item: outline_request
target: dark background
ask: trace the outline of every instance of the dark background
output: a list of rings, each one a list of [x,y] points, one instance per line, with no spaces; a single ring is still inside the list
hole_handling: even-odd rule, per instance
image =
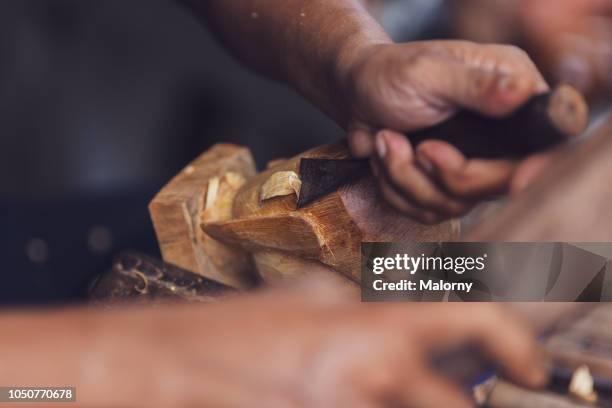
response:
[[[188,9],[170,0],[21,0],[0,2],[0,302],[12,304],[77,299],[84,295],[87,282],[110,266],[113,253],[130,248],[157,255],[158,250],[146,206],[152,197],[177,171],[215,142],[232,142],[250,147],[260,167],[271,159],[291,156],[314,145],[329,142],[342,135],[341,130],[285,87],[257,77],[233,61],[214,41],[204,25]]]
[[[0,0],[0,305],[83,300],[88,284],[112,265],[112,257],[122,250],[133,249],[153,255],[159,255],[146,205],[160,188],[186,164],[216,142],[230,142],[249,146],[261,169],[268,160],[290,156],[343,136],[343,131],[286,87],[256,76],[238,64],[217,44],[202,22],[177,0]],[[612,98],[612,0],[601,9],[590,9],[595,0],[363,0],[396,41],[430,38],[463,38],[485,43],[514,43],[526,49],[552,85],[565,81],[580,87],[590,100],[593,112],[606,112]],[[562,39],[558,54],[556,39]]]

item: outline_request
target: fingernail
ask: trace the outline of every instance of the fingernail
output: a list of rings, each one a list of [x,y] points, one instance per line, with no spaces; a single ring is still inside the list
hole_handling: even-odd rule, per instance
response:
[[[417,156],[417,161],[422,169],[427,173],[430,174],[433,172],[433,165],[431,161],[424,154],[420,153]]]
[[[384,159],[387,153],[387,146],[386,141],[384,135],[384,131],[382,131],[377,133],[376,138],[376,149],[378,156],[382,159]]]

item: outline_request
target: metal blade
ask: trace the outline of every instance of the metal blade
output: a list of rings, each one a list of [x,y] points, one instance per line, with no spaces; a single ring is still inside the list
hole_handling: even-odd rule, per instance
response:
[[[298,200],[297,207],[301,208],[317,200],[322,197],[358,180],[369,173],[369,165],[367,160],[343,159],[325,159],[303,158],[300,162],[300,178],[302,183]]]

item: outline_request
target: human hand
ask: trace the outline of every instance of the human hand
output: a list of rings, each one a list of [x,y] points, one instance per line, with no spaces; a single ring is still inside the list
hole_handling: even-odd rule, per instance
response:
[[[437,223],[447,218],[463,215],[478,201],[492,196],[522,189],[528,182],[550,159],[548,152],[519,160],[500,160],[468,159],[452,145],[438,140],[428,140],[415,147],[400,133],[430,126],[449,118],[460,108],[471,109],[494,117],[509,114],[535,94],[547,91],[548,85],[526,53],[515,47],[502,45],[481,45],[464,41],[427,41],[404,44],[379,44],[344,53],[338,65],[339,81],[348,101],[349,143],[352,154],[357,157],[371,157],[372,168],[379,181],[380,190],[388,202],[399,210],[425,223]]]
[[[414,407],[450,406],[459,408],[473,406],[469,398],[432,368],[429,358],[468,344],[477,345],[511,377],[521,384],[532,387],[544,385],[545,377],[535,340],[520,323],[496,305],[487,304],[365,304],[337,299],[337,292],[322,297],[319,291],[289,292],[248,296],[220,304],[171,306],[145,310],[136,309],[105,313],[95,343],[98,353],[96,371],[111,373],[114,381],[125,385],[113,389],[114,395],[98,380],[93,387],[103,396],[119,397],[122,390],[134,390],[137,403],[133,406],[120,399],[121,406],[178,407],[197,406],[336,407],[340,406],[365,407],[407,406]],[[88,388],[81,384],[79,388],[80,399],[86,399]]]
[[[608,99],[612,88],[612,80],[609,74],[612,69],[612,0],[465,0],[450,4],[451,25],[457,37],[480,42],[519,43],[528,50],[539,68],[545,76],[555,83],[567,83],[578,89],[593,102]]]
[[[522,0],[515,3],[516,24],[527,47],[532,50],[539,66],[555,80],[572,84],[586,94],[594,99],[604,96],[609,97],[612,87],[612,80],[609,74],[612,70],[612,0]]]

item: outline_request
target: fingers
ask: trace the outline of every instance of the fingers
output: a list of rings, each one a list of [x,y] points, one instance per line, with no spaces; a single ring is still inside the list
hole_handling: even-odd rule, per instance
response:
[[[415,153],[404,135],[388,130],[377,132],[375,127],[381,124],[403,130],[431,125],[448,116],[459,107],[475,110],[491,116],[501,116],[510,113],[535,94],[546,91],[548,86],[527,54],[516,47],[496,45],[483,45],[462,41],[435,41],[407,44],[406,53],[396,54],[399,48],[387,49],[388,58],[397,54],[403,63],[395,66],[404,68],[386,72],[391,80],[382,83],[388,85],[380,100],[379,89],[366,99],[364,114],[349,131],[349,146],[353,155],[359,158],[376,156],[371,167],[379,182],[381,194],[392,206],[424,223],[436,223],[446,218],[464,215],[477,200],[519,189],[531,173],[525,172],[524,178],[512,183],[518,164],[511,160],[468,160],[455,147],[440,141],[428,141],[421,144]],[[371,106],[371,101],[378,101]]]
[[[431,173],[450,194],[463,199],[472,198],[482,198],[505,193],[509,190],[511,181],[518,164],[512,160],[502,160],[466,159],[464,155],[453,146],[445,142],[437,140],[429,140],[420,144],[417,149],[417,160],[429,168]]]
[[[454,385],[435,372],[429,367],[426,355],[416,349],[401,336],[394,336],[384,340],[385,347],[376,353],[377,357],[372,359],[363,358],[359,361],[365,365],[351,367],[343,381],[349,391],[348,395],[358,395],[360,401],[369,401],[373,407],[472,407],[470,400]],[[394,325],[385,329],[386,333],[395,333],[398,326]],[[352,406],[345,403],[344,406]]]
[[[519,323],[510,313],[502,313],[500,308],[496,307],[484,312],[490,316],[488,322],[482,321],[474,333],[475,340],[482,345],[488,355],[506,374],[519,383],[529,387],[538,388],[544,386],[547,381],[547,373],[545,367],[543,352],[537,344],[533,335],[524,325]]]
[[[378,184],[379,190],[385,201],[397,210],[406,215],[424,224],[430,225],[438,223],[445,219],[445,216],[434,211],[432,211],[414,204],[410,198],[403,195],[395,190],[387,179],[381,166],[378,162],[373,160],[372,162],[372,169],[374,174],[378,179]]]
[[[475,406],[462,391],[458,387],[442,377],[432,372],[427,367],[422,367],[422,370],[411,373],[411,377],[401,390],[399,401],[388,405],[393,406],[402,406],[420,408],[441,407],[469,408]]]
[[[545,153],[534,155],[526,159],[519,165],[515,174],[512,179],[510,186],[510,193],[515,194],[522,191],[527,188],[548,165],[553,162],[556,152],[549,152]]]
[[[476,343],[482,347],[487,355],[506,373],[514,380],[526,386],[533,387],[540,387],[544,385],[547,379],[543,356],[531,332],[511,314],[506,312],[499,306],[488,304],[453,304],[453,310],[449,310],[446,305],[435,306],[440,309],[435,320],[425,316],[416,328],[414,323],[409,330],[421,330],[423,345],[428,351],[443,349],[447,349],[471,343]],[[433,309],[429,313],[436,313]],[[439,335],[444,332],[444,336]]]
[[[408,140],[404,135],[388,130],[383,130],[376,135],[375,146],[377,157],[372,163],[372,171],[378,179],[381,193],[389,203],[399,210],[425,223],[433,223],[438,222],[442,219],[461,215],[468,211],[471,205],[448,195],[438,187],[416,162],[414,153]]]
[[[407,138],[402,134],[389,130],[380,131],[373,137],[366,130],[360,129],[352,133],[352,151],[362,149],[375,156],[371,161],[372,172],[377,179],[380,193],[387,202],[399,211],[425,224],[435,224],[452,217],[458,217],[468,212],[476,201],[509,192],[511,188],[519,189],[521,183],[526,183],[533,174],[526,171],[518,181],[513,180],[518,164],[512,160],[469,160],[453,146],[445,142],[434,140],[425,141],[418,146],[416,154]],[[534,165],[531,169],[539,168]]]

